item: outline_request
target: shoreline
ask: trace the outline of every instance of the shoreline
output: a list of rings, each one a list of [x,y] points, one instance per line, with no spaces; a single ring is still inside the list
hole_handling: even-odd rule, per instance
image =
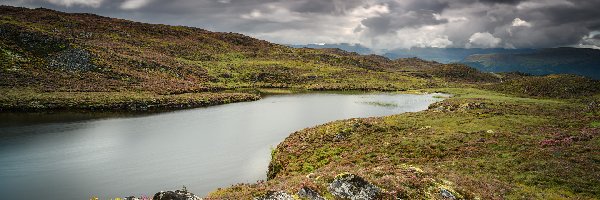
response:
[[[91,113],[97,112],[134,113],[147,113],[164,112],[221,105],[232,103],[254,101],[259,100],[264,97],[272,95],[280,95],[306,93],[364,94],[369,93],[389,93],[418,94],[418,89],[414,90],[383,90],[361,89],[350,89],[316,90],[297,88],[243,88],[211,92],[204,92],[173,94],[160,94],[144,91],[106,92],[39,92],[29,89],[12,89],[0,88],[6,95],[0,98],[0,113],[41,113],[64,112]]]
[[[360,184],[351,186],[366,191],[373,186],[380,189],[368,198],[438,199],[488,199],[525,197],[539,199],[559,197],[570,198],[582,198],[598,195],[593,188],[599,187],[592,176],[584,173],[598,167],[587,161],[593,161],[593,154],[568,154],[589,164],[566,163],[559,157],[553,156],[553,151],[570,152],[582,148],[599,150],[594,144],[599,141],[600,129],[598,111],[578,110],[585,104],[575,99],[526,97],[473,88],[430,88],[416,91],[432,93],[442,92],[453,96],[431,105],[427,110],[411,113],[396,114],[390,116],[339,120],[299,130],[291,134],[273,150],[266,181],[254,183],[241,183],[212,191],[205,199],[267,199],[277,196],[300,197],[307,198],[307,192],[323,198],[332,199],[343,197],[350,198],[351,194],[340,194],[336,187],[340,183],[353,185],[349,180],[360,180]],[[520,168],[526,166],[535,166],[537,171],[543,171],[535,179],[546,180],[563,180],[561,184],[545,183],[543,189],[519,178],[532,172]],[[567,165],[571,171],[558,173],[554,170]],[[555,135],[557,131],[571,134],[565,136]],[[580,176],[585,176],[588,181],[581,182]],[[518,151],[527,152],[522,154],[513,154]],[[553,124],[568,124],[559,127]],[[596,95],[588,100],[600,97]]]
[[[385,115],[398,114],[397,109],[392,109],[382,108],[378,106],[370,106],[366,105],[361,102],[364,98],[363,95],[354,95],[332,94],[316,93],[318,94],[307,94],[287,95],[266,97],[264,101],[259,101],[262,103],[256,103],[266,106],[263,108],[274,108],[269,110],[279,110],[277,106],[273,106],[272,102],[291,102],[287,100],[281,100],[281,98],[287,99],[294,98],[294,99],[307,97],[307,101],[302,101],[301,98],[299,102],[308,102],[310,103],[303,103],[308,106],[313,105],[320,105],[314,103],[313,99],[317,98],[345,100],[349,98],[353,98],[352,100],[348,100],[345,102],[354,104],[362,108],[369,107],[375,110],[387,110]],[[364,95],[367,99],[377,101],[396,101],[397,98],[402,99],[406,97],[410,99],[424,99],[418,107],[411,106],[413,111],[425,109],[434,100],[440,100],[438,99],[431,99],[434,94],[426,95],[411,95],[391,94],[379,93],[378,95],[374,94],[370,94]],[[278,137],[282,140],[277,139],[276,143],[271,144],[274,146],[283,140],[293,130],[299,130],[302,128],[310,127],[336,120],[343,119],[347,119],[356,115],[351,114],[347,117],[333,117],[335,118],[328,117],[329,120],[317,120],[319,123],[308,122],[308,125],[300,126],[296,125],[294,129],[279,131],[276,133],[283,133]],[[195,119],[200,115],[189,115],[189,113],[199,111],[208,110],[207,113],[214,113],[214,110],[220,109],[221,107],[237,109],[241,106],[250,105],[246,107],[253,107],[254,102],[247,103],[241,103],[236,105],[220,106],[213,109],[194,109],[187,111],[183,111],[184,114]],[[267,168],[269,161],[269,147],[271,145],[262,145],[263,153],[261,154],[264,159],[263,166],[253,172],[264,176],[264,172]],[[200,195],[206,195],[207,193],[218,187],[211,187],[200,190],[203,191]],[[267,125],[273,120],[266,120],[272,118],[264,118],[260,117],[255,119],[262,119]],[[407,100],[403,101],[399,100],[399,102],[405,102],[401,105],[412,105],[411,100]],[[339,101],[329,101],[322,105],[332,105]],[[324,109],[318,109],[307,113],[321,113],[319,112]],[[239,182],[237,181],[231,181],[226,185],[218,186],[221,187]],[[317,118],[328,111],[325,111],[320,114],[312,114]],[[178,111],[171,113],[167,113],[166,116],[172,116],[175,112],[175,114],[180,112]],[[119,194],[129,194],[127,191],[123,192],[116,193]],[[155,192],[159,190],[155,188],[149,191]],[[267,98],[274,98],[276,101],[267,100]],[[365,113],[360,111],[364,109],[359,109],[356,113]],[[372,96],[379,96],[379,98],[372,99]],[[338,109],[333,109],[330,111],[341,111]],[[190,129],[191,131],[196,130],[204,130],[202,129]],[[292,120],[292,124],[299,123]],[[288,106],[293,111],[294,111],[293,107]],[[347,113],[341,115],[345,116],[348,115]],[[184,177],[188,175],[184,174],[181,176]],[[171,189],[169,186],[164,189]],[[228,123],[234,125],[238,123]],[[262,112],[265,113],[274,113],[272,112]],[[296,105],[294,102],[290,105]],[[370,114],[362,116],[371,116]],[[232,122],[237,122],[237,120],[233,120]],[[214,123],[206,122],[213,125]],[[151,119],[155,117],[147,117]],[[258,125],[262,123],[254,123]],[[144,195],[148,193],[140,193]],[[159,131],[158,133],[162,132],[166,131]],[[175,184],[174,185],[179,186],[179,184]],[[313,119],[312,117],[307,120]],[[171,124],[170,122],[165,125]],[[316,102],[322,102],[321,100]],[[112,121],[111,119],[106,121]],[[124,121],[130,121],[129,119]],[[254,135],[253,133],[248,135]],[[148,162],[152,162],[150,159]],[[170,183],[165,185],[171,185]],[[163,187],[159,187],[160,190]],[[189,191],[195,191],[194,189]],[[287,111],[283,113],[288,113]],[[289,111],[288,109],[284,109]],[[324,108],[328,107],[321,107]]]

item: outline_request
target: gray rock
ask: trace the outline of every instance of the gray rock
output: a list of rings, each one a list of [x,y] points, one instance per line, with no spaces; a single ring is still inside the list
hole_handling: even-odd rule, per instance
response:
[[[343,174],[335,178],[333,182],[329,185],[328,189],[330,193],[337,197],[346,199],[357,200],[364,200],[377,199],[381,193],[381,189],[358,176],[353,174]]]
[[[442,198],[450,200],[456,200],[456,198],[451,192],[447,190],[442,188],[441,190],[440,188],[440,194]]]
[[[79,49],[68,49],[59,53],[51,58],[49,63],[50,67],[55,68],[71,71],[88,71],[92,70],[97,67],[91,63],[92,55],[85,50]]]
[[[314,190],[308,187],[302,187],[298,192],[298,196],[304,198],[311,200],[324,200],[326,199],[321,196]]]
[[[280,191],[275,192],[273,191],[269,191],[264,195],[259,197],[255,197],[254,200],[294,200],[294,198],[290,195],[284,192]]]
[[[157,193],[153,196],[153,200],[201,200],[203,199],[185,190],[177,190],[175,191],[162,191]]]

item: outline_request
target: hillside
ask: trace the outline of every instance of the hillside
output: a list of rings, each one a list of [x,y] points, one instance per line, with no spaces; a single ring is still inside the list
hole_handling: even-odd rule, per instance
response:
[[[492,48],[486,48],[488,49],[480,48],[413,48],[409,49],[397,49],[388,51],[383,55],[391,59],[406,58],[413,57],[417,57],[425,60],[429,60],[444,63],[454,63],[459,62],[471,55],[476,54],[504,53],[521,53],[530,52],[534,49],[514,49]]]
[[[354,52],[365,55],[370,54],[378,54],[390,59],[411,58],[416,57],[424,60],[442,63],[455,63],[463,61],[466,58],[471,55],[478,54],[515,53],[523,53],[534,52],[536,49],[514,49],[492,48],[434,48],[414,47],[407,49],[402,48],[394,49],[374,50],[358,44],[339,43],[341,44],[318,44],[296,45],[290,45],[291,47],[300,48],[313,48],[317,49],[332,48],[338,48],[350,52]]]
[[[124,103],[153,104],[155,108],[165,105],[185,107],[186,102],[195,101],[211,102],[210,105],[220,102],[231,102],[258,98],[231,91],[242,88],[289,88],[315,90],[403,90],[429,87],[445,83],[444,78],[434,76],[427,71],[440,64],[416,59],[405,59],[391,60],[381,56],[350,53],[336,49],[298,49],[271,43],[235,33],[212,32],[198,28],[141,23],[89,14],[73,14],[44,9],[31,9],[0,6],[0,57],[1,65],[0,88],[6,95],[0,98],[1,107],[5,110],[27,110],[73,108],[94,109],[122,108]],[[188,93],[218,92],[229,91],[224,99],[213,99],[208,95],[177,97],[173,95]],[[131,92],[138,93],[134,99]],[[97,98],[104,95],[112,98]]]
[[[359,44],[339,43],[341,44],[316,44],[296,45],[288,45],[288,46],[296,48],[302,48],[323,49],[340,49],[349,52],[354,52],[363,55],[375,54],[375,52],[371,49],[366,47]]]
[[[387,87],[387,83],[391,82],[390,89],[402,89],[414,87],[427,82],[404,73],[397,73],[406,67],[405,63],[393,61],[379,56],[362,56],[341,51],[306,49],[296,49],[259,40],[235,33],[219,33],[188,27],[147,24],[103,17],[90,14],[70,14],[44,9],[30,9],[2,6],[0,15],[1,53],[3,74],[2,79],[3,86],[20,87],[38,87],[48,91],[113,91],[123,89],[154,90],[164,92],[179,92],[261,86],[280,87],[301,84],[306,87],[328,87],[319,84],[337,85],[350,88]],[[375,77],[382,81],[375,83],[368,81]],[[369,85],[355,85],[361,82]]]
[[[557,48],[541,49],[533,52],[521,53],[504,53],[480,54],[468,56],[462,63],[469,65],[483,71],[492,72],[504,72],[517,71],[536,75],[559,74],[563,73],[580,75],[596,79],[600,79],[600,50],[579,48],[568,48]]]
[[[442,63],[461,63],[478,69],[487,72],[521,72],[536,75],[561,74],[564,73],[585,76],[595,79],[600,79],[600,50],[594,49],[561,47],[563,48],[529,49],[513,49],[491,48],[486,49],[478,48],[421,48],[399,49],[385,50],[375,51],[359,44],[328,44],[290,45],[296,48],[314,48],[318,49],[335,48],[341,49],[350,52],[355,52],[361,54],[370,54],[377,53],[387,58],[392,59],[412,58],[416,57],[420,59]]]

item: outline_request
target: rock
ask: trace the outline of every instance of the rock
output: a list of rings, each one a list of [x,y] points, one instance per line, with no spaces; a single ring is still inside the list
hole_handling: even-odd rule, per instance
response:
[[[175,191],[163,191],[159,192],[154,195],[153,200],[201,200],[203,199],[185,190],[177,190]]]
[[[321,196],[314,190],[308,187],[302,187],[298,192],[298,196],[304,198],[311,200],[324,200],[326,199]]]
[[[89,71],[95,69],[96,67],[92,62],[92,55],[88,51],[80,49],[68,49],[63,51],[51,58],[49,63],[50,67],[55,68],[62,69],[70,71]]]
[[[440,188],[440,194],[443,199],[454,200],[456,200],[456,198],[451,192],[447,190],[442,188],[441,190]]]
[[[442,106],[438,106],[440,107],[436,107],[432,109],[437,112],[441,112],[445,111],[445,108]]]
[[[335,141],[339,141],[344,140],[352,134],[352,129],[344,129],[342,130],[335,135],[334,138]]]
[[[280,191],[275,192],[273,191],[269,191],[264,195],[259,197],[255,197],[254,200],[294,200],[294,198],[290,195],[284,192]]]
[[[329,192],[335,196],[341,198],[355,200],[361,199],[362,200],[377,199],[381,193],[381,189],[374,185],[366,181],[362,178],[356,175],[352,174],[343,174],[337,176],[332,183],[328,187]]]
[[[125,200],[140,200],[140,199],[134,196],[131,196],[123,198]]]

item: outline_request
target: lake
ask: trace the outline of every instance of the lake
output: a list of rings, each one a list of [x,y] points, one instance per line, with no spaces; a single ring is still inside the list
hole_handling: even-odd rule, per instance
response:
[[[202,197],[215,189],[237,183],[252,183],[266,178],[267,167],[270,160],[270,150],[295,131],[336,120],[361,117],[382,116],[424,110],[432,103],[439,100],[435,94],[420,95],[375,93],[367,94],[306,93],[300,94],[268,96],[258,101],[237,103],[210,107],[142,115],[70,114],[0,114],[0,193],[3,199],[88,199],[92,197],[103,199],[130,196],[152,195],[158,191],[180,189],[184,185],[192,192]]]

